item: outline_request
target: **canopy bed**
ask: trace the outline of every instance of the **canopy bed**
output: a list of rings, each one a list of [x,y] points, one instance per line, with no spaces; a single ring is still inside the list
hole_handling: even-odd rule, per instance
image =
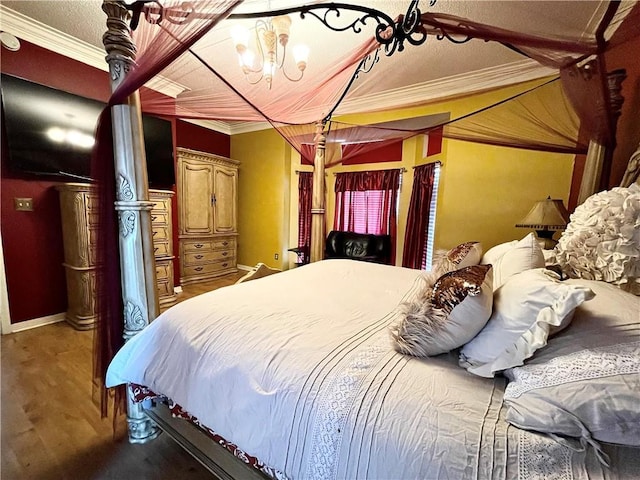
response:
[[[522,341],[530,345],[528,357],[490,369],[478,366],[472,354],[458,358],[457,348],[468,345],[490,319],[501,257],[524,246],[510,245],[484,263],[480,247],[461,259],[452,253],[430,277],[416,270],[347,260],[320,262],[325,246],[324,167],[334,161],[325,149],[328,139],[340,137],[394,141],[443,127],[445,136],[487,143],[585,153],[588,149],[578,128],[587,129],[594,173],[587,197],[594,193],[607,170],[607,148],[612,145],[612,108],[601,56],[610,38],[608,29],[616,17],[617,3],[609,5],[589,39],[548,38],[481,24],[451,15],[421,12],[415,0],[396,20],[382,12],[358,4],[312,5],[269,12],[237,12],[239,2],[230,0],[183,2],[124,2],[104,0],[108,31],[104,37],[114,93],[101,119],[94,165],[100,179],[101,217],[100,255],[102,268],[98,271],[99,357],[96,374],[101,377],[111,361],[107,386],[129,384],[126,394],[130,442],[145,442],[155,438],[161,425],[220,477],[331,478],[380,477],[515,478],[517,474],[591,475],[607,464],[622,478],[631,475],[640,442],[637,405],[611,415],[627,424],[611,438],[568,406],[567,429],[554,430],[528,424],[527,408],[547,408],[520,402],[532,388],[517,386],[528,370],[522,366],[542,346],[550,335],[566,329],[548,342],[568,358],[610,355],[617,345],[626,345],[620,363],[638,354],[637,297],[603,282],[564,284],[539,271],[545,264],[532,264],[502,277],[536,271],[526,284],[540,282],[581,298],[541,326]],[[145,111],[180,117],[252,121],[266,119],[299,151],[311,141],[315,146],[311,265],[243,283],[180,304],[158,317],[152,241],[140,122],[141,96]],[[593,98],[574,110],[564,101],[569,134],[498,137],[479,127],[481,116],[404,129],[377,127],[373,130],[332,120],[341,107],[372,91],[374,70],[387,59],[389,69],[399,68],[392,53],[416,49],[429,38],[455,42],[477,39],[497,42],[561,72],[562,84]],[[293,102],[289,86],[269,82],[272,96],[264,97],[252,84],[237,83],[219,72],[214,55],[206,58],[208,33],[226,17],[241,19],[296,13],[314,18],[333,30],[350,34],[353,41],[331,69],[298,89]],[[411,343],[398,340],[421,324],[405,326],[403,320],[427,315],[421,306],[410,315],[404,306],[431,300],[442,289],[442,304],[428,307],[447,320],[467,298],[483,300],[470,310],[483,312],[473,335],[452,343],[436,357],[416,355]],[[150,77],[183,69],[207,72],[209,95],[195,89],[169,99],[138,90]],[[223,454],[177,427],[157,398],[166,398],[168,403],[224,446]],[[624,207],[638,228],[638,191],[628,178]],[[624,276],[635,289],[638,239],[634,233],[624,255],[633,265]],[[636,385],[624,375],[638,374],[637,363],[616,373],[627,388]],[[601,344],[603,317],[619,335]],[[583,324],[590,333],[588,339],[568,346]],[[229,451],[255,468],[248,470],[223,455]],[[460,293],[460,277],[467,289],[454,306],[450,292]],[[551,90],[550,100],[560,91],[558,81],[540,85]],[[618,316],[607,316],[617,300],[625,305]],[[540,460],[541,451],[559,459],[553,466]],[[346,19],[339,27],[331,27],[339,9]],[[324,285],[322,295],[301,285]],[[131,39],[128,21],[132,13],[136,41]],[[624,76],[616,75],[610,90],[615,92]],[[558,307],[555,295],[546,309]],[[402,82],[405,68],[392,81]],[[192,369],[203,377],[184,375]],[[253,419],[242,426],[236,419]]]

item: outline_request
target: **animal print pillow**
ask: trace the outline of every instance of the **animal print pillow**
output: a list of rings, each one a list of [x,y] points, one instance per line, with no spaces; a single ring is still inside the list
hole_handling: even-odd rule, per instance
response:
[[[492,279],[492,265],[474,265],[445,273],[432,286],[428,284],[417,299],[402,305],[403,313],[402,319],[391,329],[394,347],[400,353],[420,357],[433,356],[450,351],[468,342],[483,328],[491,315],[493,298]]]

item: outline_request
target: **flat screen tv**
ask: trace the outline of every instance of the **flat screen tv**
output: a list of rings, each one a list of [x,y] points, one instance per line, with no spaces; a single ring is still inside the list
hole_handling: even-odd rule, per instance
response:
[[[32,176],[44,176],[67,181],[91,181],[91,154],[98,117],[105,106],[103,102],[89,99],[2,73],[1,79],[3,118],[3,128],[8,150],[6,159],[9,172]],[[143,125],[149,185],[154,188],[170,188],[175,182],[171,121],[143,114]]]

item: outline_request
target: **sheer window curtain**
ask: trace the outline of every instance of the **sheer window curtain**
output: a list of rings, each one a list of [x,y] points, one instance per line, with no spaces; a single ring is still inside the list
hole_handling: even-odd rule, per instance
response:
[[[299,177],[298,188],[299,192],[298,213],[298,248],[303,249],[303,263],[309,263],[310,259],[311,223],[312,190],[313,184],[313,172],[299,172]]]
[[[336,200],[334,223],[334,230],[343,231],[350,231],[358,233],[387,234],[391,236],[392,254],[391,263],[395,265],[395,249],[396,241],[398,197],[401,181],[401,169],[337,173],[335,186]]]
[[[432,163],[415,167],[412,191],[408,213],[402,266],[415,269],[426,269],[429,253],[429,237],[433,242],[433,226],[435,222],[435,207],[437,199],[437,181],[439,176],[440,162]]]

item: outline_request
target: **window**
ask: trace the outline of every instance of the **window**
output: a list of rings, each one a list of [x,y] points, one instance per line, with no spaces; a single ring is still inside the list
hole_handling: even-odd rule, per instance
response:
[[[389,211],[389,206],[384,204],[391,202],[390,195],[385,196],[385,192],[380,190],[371,190],[369,191],[360,191],[350,192],[346,195],[344,195],[343,202],[341,225],[346,226],[348,231],[352,231],[358,233],[364,233],[379,234],[386,233],[387,228],[383,228],[383,211]]]
[[[433,248],[435,236],[436,211],[437,205],[438,190],[440,171],[440,164],[436,162],[434,169],[434,177],[432,189],[432,199],[429,210],[426,235],[426,240],[424,251],[424,259],[421,268],[423,270],[431,270],[433,259]]]
[[[401,169],[340,173],[336,177],[336,204],[334,220],[334,230],[343,231],[350,231],[358,233],[387,234],[391,236],[392,252],[392,263],[394,263],[393,253],[395,249],[397,222],[397,212],[401,175]]]

